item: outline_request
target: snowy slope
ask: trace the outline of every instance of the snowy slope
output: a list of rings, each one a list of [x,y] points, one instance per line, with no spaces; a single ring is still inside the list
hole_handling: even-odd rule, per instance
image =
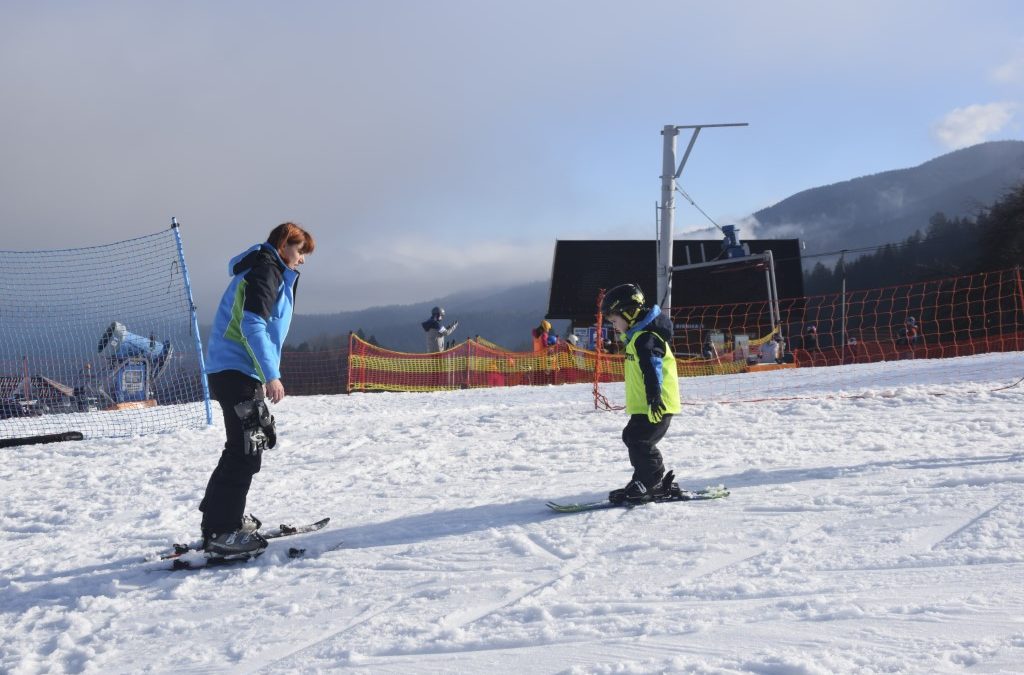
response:
[[[826,397],[752,404],[699,403],[685,408],[661,447],[685,486],[725,483],[734,491],[728,499],[558,516],[543,501],[593,499],[626,482],[630,468],[619,437],[624,415],[594,411],[588,386],[289,398],[275,408],[282,439],[253,483],[251,510],[266,521],[334,519],[322,532],[282,541],[307,547],[307,558],[288,561],[273,544],[262,558],[239,566],[188,572],[165,572],[142,557],[198,534],[197,505],[223,442],[220,427],[165,435],[6,449],[0,468],[0,672],[373,672],[650,673],[1020,672],[1024,665],[1024,454],[1021,447],[1024,386],[995,392],[989,383],[1024,371],[1024,353],[980,357],[977,381],[947,385],[941,371],[960,360],[850,366],[845,381],[860,380],[859,398]],[[701,401],[716,377],[682,381],[683,397]],[[871,388],[873,367],[890,378],[897,368],[903,385]],[[817,369],[819,390],[827,393],[841,370]],[[786,372],[761,375],[768,391]],[[621,400],[621,385],[607,388]]]

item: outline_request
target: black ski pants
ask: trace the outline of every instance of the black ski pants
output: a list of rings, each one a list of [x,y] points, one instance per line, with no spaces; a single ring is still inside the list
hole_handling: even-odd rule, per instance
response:
[[[634,470],[633,479],[642,481],[649,489],[660,481],[665,472],[662,455],[656,444],[664,437],[670,426],[672,415],[666,414],[659,423],[651,423],[646,414],[633,414],[622,432],[622,439],[628,449],[630,462]]]
[[[223,371],[208,375],[211,397],[221,405],[226,433],[226,441],[218,463],[209,480],[204,497],[198,509],[203,512],[202,527],[204,536],[233,531],[240,527],[248,493],[253,475],[259,472],[261,465],[261,455],[246,455],[242,424],[234,409],[238,403],[253,399],[262,386],[259,381],[237,371]]]

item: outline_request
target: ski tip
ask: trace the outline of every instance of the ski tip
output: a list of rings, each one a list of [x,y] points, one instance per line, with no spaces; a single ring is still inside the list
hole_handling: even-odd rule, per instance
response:
[[[715,486],[709,485],[697,493],[707,498],[721,498],[729,496],[731,493],[723,483]]]

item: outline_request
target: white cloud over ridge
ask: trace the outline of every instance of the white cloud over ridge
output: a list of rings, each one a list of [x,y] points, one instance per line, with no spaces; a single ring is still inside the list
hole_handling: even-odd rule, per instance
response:
[[[1005,128],[1014,118],[1018,105],[1011,102],[997,102],[986,104],[975,104],[952,110],[935,126],[934,133],[938,140],[946,147],[952,150],[984,142]]]
[[[991,79],[1000,84],[1024,84],[1024,44],[1023,44],[1012,57],[992,70],[991,75]]]

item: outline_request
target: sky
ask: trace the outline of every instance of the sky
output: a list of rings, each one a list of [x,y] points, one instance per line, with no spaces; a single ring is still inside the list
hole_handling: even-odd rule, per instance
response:
[[[756,237],[756,227],[744,218],[801,190],[927,161],[950,150],[989,140],[1024,137],[1024,6],[1016,2],[739,2],[523,0],[513,3],[465,0],[349,2],[38,2],[6,0],[0,5],[0,219],[4,250],[91,247],[156,232],[179,220],[201,320],[208,320],[227,282],[226,261],[289,219],[312,232],[318,245],[304,268],[297,313],[318,313],[425,301],[459,291],[549,279],[555,243],[558,239],[653,238],[661,172],[662,126],[746,122],[750,127],[703,130],[680,178],[680,186],[718,223],[745,222],[741,237]],[[679,199],[675,230],[678,237],[718,238],[700,212]]]

